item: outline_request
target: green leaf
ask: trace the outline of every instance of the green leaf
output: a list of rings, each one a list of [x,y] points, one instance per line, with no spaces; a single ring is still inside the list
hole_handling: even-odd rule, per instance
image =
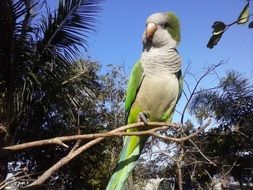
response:
[[[227,26],[226,24],[220,21],[215,21],[212,26],[213,30],[213,35],[218,35],[224,32]]]
[[[253,21],[251,21],[248,26],[249,28],[253,28]]]
[[[249,2],[248,2],[243,9],[239,16],[237,20],[237,24],[244,24],[248,22],[249,18]]]
[[[217,45],[217,44],[221,38],[223,34],[223,32],[221,32],[221,33],[213,35],[210,39],[207,45],[207,47],[211,49],[216,45]]]

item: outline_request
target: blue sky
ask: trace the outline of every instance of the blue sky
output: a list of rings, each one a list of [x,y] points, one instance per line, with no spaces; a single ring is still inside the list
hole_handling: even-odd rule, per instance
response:
[[[208,49],[206,45],[211,35],[213,22],[219,20],[229,24],[236,20],[245,4],[247,0],[215,0],[211,1],[203,0],[134,0],[123,1],[121,0],[105,0],[101,5],[102,10],[98,15],[97,19],[98,21],[95,35],[90,35],[88,40],[90,47],[88,52],[83,52],[83,58],[88,58],[99,61],[103,66],[102,72],[108,64],[119,65],[124,65],[127,77],[129,76],[131,69],[140,56],[142,49],[141,37],[145,27],[145,20],[151,14],[157,12],[163,12],[172,11],[178,16],[181,22],[181,42],[178,48],[183,60],[183,72],[190,61],[191,63],[191,71],[195,76],[199,76],[203,73],[203,69],[213,64],[217,64],[219,61],[229,59],[228,63],[220,67],[217,71],[220,76],[223,76],[227,70],[236,70],[250,78],[253,78],[253,29],[248,29],[247,25],[236,25],[227,30],[218,44],[212,49]],[[211,87],[217,84],[216,76],[212,75],[201,83],[201,87]],[[189,76],[185,78],[192,88],[195,83],[192,77]],[[178,107],[178,111],[182,110],[185,101],[182,97]],[[58,1],[50,1],[51,6]],[[253,11],[252,4],[250,8],[251,14]],[[180,116],[176,116],[177,121]]]
[[[107,0],[102,5],[102,11],[99,15],[96,35],[90,36],[90,48],[88,54],[92,60],[98,60],[104,66],[111,64],[115,65],[124,64],[126,74],[129,75],[133,64],[139,59],[142,49],[141,36],[144,30],[146,17],[155,12],[163,12],[172,11],[178,16],[181,22],[181,34],[182,38],[178,49],[183,59],[183,71],[191,61],[191,72],[199,76],[203,73],[203,69],[222,60],[229,59],[228,63],[220,67],[217,71],[222,77],[227,70],[236,70],[249,77],[253,77],[253,51],[253,29],[248,29],[247,25],[236,25],[230,28],[224,35],[218,45],[212,49],[208,49],[206,45],[211,35],[213,22],[219,20],[228,24],[236,20],[245,4],[246,0],[215,0],[211,1],[203,0],[190,0],[186,1],[180,0],[175,1],[169,0],[139,0],[135,1]],[[218,83],[213,75],[205,80],[201,85],[203,87],[211,87]],[[185,100],[181,100],[177,110],[182,110]],[[191,86],[195,84],[194,80],[190,77],[186,78]],[[181,115],[177,115],[175,120],[179,120]],[[253,12],[251,4],[250,10]]]
[[[190,0],[186,1],[180,0],[175,1],[169,0],[144,0],[132,1],[108,0],[101,4],[103,10],[99,15],[97,27],[97,34],[90,37],[90,49],[89,54],[91,58],[97,60],[104,65],[109,64],[125,64],[126,70],[129,71],[133,65],[140,56],[142,48],[141,38],[145,25],[145,20],[147,16],[155,12],[173,11],[177,14],[181,22],[181,31],[182,39],[178,49],[183,58],[184,62],[184,69],[188,61],[192,61],[192,70],[198,72],[205,66],[216,63],[223,59],[229,59],[229,62],[221,69],[235,69],[249,76],[253,77],[253,68],[252,64],[253,56],[253,30],[248,29],[246,25],[241,26],[235,25],[225,33],[219,44],[210,50],[206,46],[212,30],[211,26],[214,21],[221,20],[226,23],[230,23],[236,20],[241,10],[245,4],[245,0],[215,0],[211,1],[203,0]]]

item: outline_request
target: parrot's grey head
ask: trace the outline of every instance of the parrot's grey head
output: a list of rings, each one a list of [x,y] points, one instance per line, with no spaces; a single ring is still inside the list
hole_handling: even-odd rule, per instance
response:
[[[180,39],[180,28],[179,21],[175,14],[171,13],[172,12],[169,12],[165,13],[155,13],[149,16],[146,21],[146,28],[143,34],[142,40],[144,45],[144,48],[157,47],[161,47],[165,45],[167,45],[170,47],[174,48],[179,43]]]

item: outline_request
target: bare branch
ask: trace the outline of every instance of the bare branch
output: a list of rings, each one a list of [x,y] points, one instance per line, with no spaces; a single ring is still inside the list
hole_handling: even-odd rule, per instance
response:
[[[89,142],[77,149],[70,153],[65,157],[61,159],[55,164],[45,172],[36,180],[32,183],[25,187],[27,188],[44,183],[50,176],[60,168],[65,165],[74,158],[80,154],[84,151],[96,144],[100,142],[106,137],[113,136],[122,135],[121,131],[124,130],[134,127],[143,126],[147,126],[143,123],[136,123],[134,124],[126,125],[111,131],[107,133],[104,133],[104,137],[99,137],[100,134],[92,134],[97,136],[96,139],[93,140]],[[167,125],[167,127],[176,127],[176,125],[169,125],[166,123],[154,122],[150,122],[147,124],[151,127],[162,126]],[[164,130],[164,127],[160,127],[158,128],[163,128]],[[130,135],[128,134],[126,133],[126,135]],[[150,129],[153,130],[155,129]]]
[[[184,121],[184,116],[187,108],[191,100],[195,94],[196,91],[200,83],[204,78],[218,67],[221,65],[225,64],[226,63],[228,62],[224,60],[223,60],[221,61],[217,64],[207,69],[207,70],[197,81],[191,93],[189,98],[184,107],[181,118],[181,122],[183,125]]]
[[[28,188],[37,185],[39,185],[43,183],[55,172],[60,168],[65,165],[74,158],[78,155],[92,146],[98,143],[104,139],[105,138],[101,137],[91,141],[77,149],[70,154],[69,154],[61,159],[55,164],[51,167],[45,172],[36,180],[32,183],[25,187]]]
[[[189,140],[198,151],[205,160],[206,160],[211,164],[215,166],[218,166],[213,162],[206,156],[205,155],[194,142],[190,139]]]
[[[221,86],[218,86],[210,88],[197,91],[194,93],[196,94],[205,92],[218,89],[222,87]]]
[[[214,187],[217,183],[225,181],[226,178],[231,172],[235,166],[237,162],[238,161],[234,161],[234,163],[233,164],[227,172],[225,172],[219,180],[213,180],[211,177],[212,180],[211,187]],[[206,172],[210,175],[207,171]]]
[[[20,175],[24,173],[24,171],[20,171],[15,174],[10,178],[5,179],[5,180],[0,183],[0,189],[2,189],[8,185],[9,184],[13,182],[13,180],[11,179],[15,178]]]
[[[0,133],[5,132],[3,133],[7,133],[7,131],[3,124],[1,122],[0,124]]]
[[[188,99],[187,93],[183,90],[182,92],[188,102],[189,97]],[[188,83],[186,82],[184,83],[187,84],[188,87]]]
[[[81,135],[80,124],[80,114],[79,114],[81,110],[79,108],[78,112],[77,123],[77,135]],[[70,154],[76,150],[80,145],[80,143],[83,141],[80,139],[78,139],[75,144],[72,148],[70,152],[68,153]]]
[[[94,145],[102,141],[105,137],[129,135],[152,135],[165,140],[173,141],[178,142],[182,142],[194,137],[195,136],[210,124],[210,120],[207,124],[199,129],[194,133],[186,137],[182,137],[181,140],[176,140],[176,138],[171,138],[157,134],[156,131],[161,130],[167,129],[172,127],[175,128],[179,128],[177,125],[157,122],[148,122],[146,126],[152,127],[156,127],[146,131],[132,132],[121,132],[123,131],[130,128],[135,127],[139,127],[144,126],[146,125],[143,123],[137,123],[129,125],[126,125],[111,131],[107,133],[101,134],[93,134],[93,138],[97,138],[96,139],[91,141],[77,149],[68,154],[68,155],[60,160],[54,165],[50,168],[42,175],[35,181],[27,186],[28,187],[34,186],[35,185],[39,185],[43,183],[55,172],[60,168],[65,165],[70,161],[81,153],[89,148]],[[83,135],[78,135],[81,136]]]
[[[166,141],[171,141],[180,143],[186,141],[187,141],[195,137],[206,128],[211,124],[211,119],[209,119],[207,123],[202,127],[198,128],[198,130],[197,130],[193,133],[187,136],[186,136],[179,138],[169,137],[157,134],[156,133],[152,134],[154,136],[162,139]]]
[[[224,174],[223,173],[223,178],[227,177],[231,172],[236,165],[237,161],[234,161],[233,165],[232,165],[228,171]]]
[[[85,139],[93,139],[102,137],[121,136],[126,135],[130,135],[129,133],[123,132],[121,131],[124,131],[131,128],[142,127],[146,125],[142,122],[140,123],[136,123],[122,126],[116,129],[109,132],[103,133],[88,134],[80,135],[75,135],[58,137],[42,140],[25,143],[20,144],[11,146],[3,147],[0,150],[0,152],[7,151],[15,151],[29,148],[41,146],[51,144],[55,144],[62,145],[62,143],[60,142],[71,141],[80,139],[84,140]],[[179,128],[176,124],[172,124],[160,122],[148,122],[146,126],[150,128],[156,128],[160,126],[167,126],[173,128]],[[144,134],[140,134],[145,136],[145,132],[143,130]],[[121,132],[122,132],[123,133],[118,133]],[[146,133],[146,134],[150,134],[148,133]],[[139,134],[134,134],[137,135]]]
[[[9,178],[8,178],[0,183],[0,189],[3,189],[9,185],[15,182],[21,181],[24,180],[22,181],[28,182],[28,178],[29,180],[33,180],[30,178],[35,175],[38,175],[38,173],[34,173],[30,174],[27,173],[27,168],[23,168],[15,174]]]
[[[111,131],[104,133],[77,135],[58,137],[53,138],[39,141],[32,142],[6,147],[1,148],[0,151],[15,151],[33,147],[40,146],[48,144],[56,144],[61,145],[65,147],[69,147],[62,142],[69,141],[78,140],[75,145],[69,153],[69,154],[61,159],[40,176],[37,180],[27,186],[28,188],[32,186],[39,185],[43,183],[55,172],[60,168],[65,165],[70,161],[87,149],[100,142],[107,137],[118,136],[136,136],[145,135],[154,136],[170,142],[172,141],[177,143],[181,143],[190,139],[196,136],[208,126],[210,125],[211,121],[210,119],[203,127],[201,127],[195,132],[187,136],[179,138],[170,137],[158,134],[157,131],[162,131],[170,129],[168,128],[178,129],[181,127],[176,124],[172,124],[159,122],[149,122],[146,124],[142,123],[144,122],[125,125]],[[144,127],[149,129],[150,130],[143,131],[129,132],[125,132],[127,129],[139,127]],[[80,140],[84,139],[94,139],[83,145],[83,146],[79,147]]]

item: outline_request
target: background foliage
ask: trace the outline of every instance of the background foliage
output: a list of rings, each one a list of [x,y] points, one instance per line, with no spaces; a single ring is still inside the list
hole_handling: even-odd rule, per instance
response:
[[[109,65],[106,71],[100,72],[101,66],[98,61],[80,60],[82,50],[86,51],[88,47],[87,36],[94,32],[97,13],[100,12],[99,1],[69,0],[60,0],[56,10],[51,10],[46,1],[32,0],[1,0],[0,5],[0,126],[0,147],[4,146],[53,137],[80,133],[84,134],[108,131],[124,124],[124,113],[123,104],[126,80],[123,67]],[[239,181],[241,186],[247,180],[252,182],[253,109],[253,91],[252,82],[239,73],[230,70],[220,81],[216,88],[207,90],[197,93],[190,102],[189,112],[202,123],[208,118],[213,118],[213,125],[209,130],[201,133],[194,139],[179,146],[172,143],[167,144],[155,138],[151,138],[144,151],[143,156],[133,174],[134,182],[160,177],[178,180],[176,160],[180,157],[180,151],[184,150],[184,156],[181,163],[184,183],[185,188],[209,188],[212,182],[211,177],[217,174],[224,176],[229,174]],[[114,166],[121,147],[121,138],[111,138],[91,148],[54,174],[41,188],[48,189],[104,189]],[[30,149],[20,152],[0,155],[0,177],[1,181],[6,178],[7,173],[16,173],[24,169],[30,177],[24,182],[34,179],[68,153],[69,149],[54,145],[42,146],[44,147]],[[221,36],[233,23],[228,25],[220,21],[213,25],[213,37],[209,43],[210,48],[216,45]],[[184,134],[190,134],[195,131],[199,125],[189,120],[184,125]],[[242,22],[247,24],[248,20],[243,20],[245,15],[251,17],[248,11],[249,2],[248,0],[240,15],[234,24]],[[248,26],[252,28],[252,20]],[[69,143],[70,148],[75,144]]]

